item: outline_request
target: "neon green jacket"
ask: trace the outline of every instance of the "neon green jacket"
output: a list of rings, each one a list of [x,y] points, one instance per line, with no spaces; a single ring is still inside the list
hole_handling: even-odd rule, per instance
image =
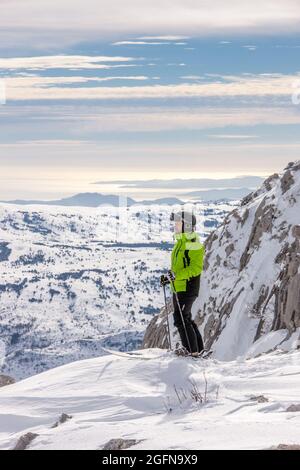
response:
[[[173,249],[171,257],[171,271],[175,274],[174,289],[171,285],[173,291],[180,292],[187,292],[191,291],[191,294],[198,295],[197,288],[199,291],[199,277],[202,272],[205,252],[205,249],[203,245],[199,240],[198,234],[194,232],[184,233],[176,234],[175,238],[177,241]]]

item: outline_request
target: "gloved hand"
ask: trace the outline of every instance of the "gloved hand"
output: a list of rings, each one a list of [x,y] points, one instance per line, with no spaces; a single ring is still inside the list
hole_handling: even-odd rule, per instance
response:
[[[168,277],[164,275],[162,275],[160,279],[160,285],[163,286],[170,284],[170,281]]]
[[[168,276],[167,276],[170,282],[175,281],[175,275],[170,269],[168,272]]]

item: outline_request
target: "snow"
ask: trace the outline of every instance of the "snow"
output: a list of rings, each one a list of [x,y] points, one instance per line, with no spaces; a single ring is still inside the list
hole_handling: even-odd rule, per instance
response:
[[[0,340],[0,366],[1,368],[5,360],[6,347],[4,341]]]
[[[300,404],[299,394],[300,384],[300,352],[272,353],[255,358],[224,362],[213,359],[199,360],[188,358],[177,358],[172,354],[158,349],[138,351],[151,359],[146,360],[109,355],[72,363],[43,373],[0,389],[0,449],[11,449],[23,433],[33,432],[39,435],[30,445],[30,449],[99,449],[112,438],[120,438],[142,440],[132,449],[265,449],[278,444],[300,444],[300,412],[285,412],[291,404]],[[207,403],[195,403],[189,392],[195,382],[203,397],[205,392],[205,379],[207,383]],[[69,414],[73,418],[55,428],[50,427],[58,420],[61,413]],[[187,396],[179,403],[174,386],[181,393],[182,388]],[[253,396],[264,396],[268,401],[260,404]]]
[[[273,331],[275,308],[274,286],[280,287],[283,263],[276,261],[283,248],[293,242],[292,227],[299,222],[300,170],[291,189],[283,194],[280,179],[271,182],[271,190],[263,185],[246,207],[239,207],[215,233],[207,259],[208,267],[201,276],[201,291],[192,309],[207,337],[217,332],[212,346],[213,354],[210,359],[177,358],[173,354],[157,349],[139,351],[141,358],[104,354],[103,346],[125,349],[137,348],[148,322],[164,303],[158,280],[161,272],[169,266],[170,246],[163,245],[163,241],[173,243],[168,220],[171,208],[161,206],[125,208],[73,208],[0,206],[0,301],[0,369],[17,379],[60,366],[0,389],[0,449],[12,449],[22,434],[32,432],[39,435],[30,445],[30,449],[101,449],[111,438],[137,439],[136,449],[264,449],[281,444],[300,444],[300,412],[286,412],[289,405],[299,405],[300,373],[300,327],[292,333],[285,329]],[[232,205],[209,206],[208,225],[200,228],[202,241],[216,222],[221,222]],[[260,225],[253,227],[255,213],[263,200],[272,210],[272,225],[260,233]],[[65,423],[53,428],[62,413],[73,416]],[[260,236],[247,247],[248,241],[254,227]],[[196,205],[197,216],[204,216],[208,206]],[[171,335],[176,340],[172,317],[170,313]]]
[[[286,340],[281,343],[280,344],[280,348],[283,350],[287,351],[295,349],[300,348],[300,328],[297,328],[295,332],[293,332]]]
[[[2,366],[2,372],[20,379],[75,360],[100,356],[102,345],[126,350],[139,347],[147,324],[165,303],[159,283],[160,275],[169,268],[171,247],[173,243],[170,227],[170,214],[172,207],[155,205],[151,206],[82,208],[74,207],[0,205],[0,336],[5,345],[7,358]],[[204,227],[203,222],[221,223],[225,214],[233,208],[232,204],[200,204],[195,205],[195,212],[198,218],[198,229],[203,240],[214,227]],[[202,217],[208,209],[210,215]],[[170,243],[166,247],[163,242]]]
[[[248,350],[246,356],[249,357],[254,357],[260,354],[271,351],[279,345],[286,339],[288,335],[288,331],[284,329],[280,329],[282,330],[273,331],[265,335],[255,342]]]

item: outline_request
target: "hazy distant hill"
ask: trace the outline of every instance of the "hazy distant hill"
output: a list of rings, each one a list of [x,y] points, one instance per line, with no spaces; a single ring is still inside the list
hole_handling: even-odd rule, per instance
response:
[[[241,177],[218,179],[200,178],[202,179],[177,179],[165,180],[161,179],[145,180],[133,181],[135,180],[98,181],[93,184],[117,184],[124,188],[151,188],[182,189],[188,189],[193,188],[197,189],[236,188],[246,187],[255,188],[262,184],[264,178],[257,176],[241,176]]]
[[[80,193],[70,197],[64,198],[57,200],[19,200],[1,201],[9,204],[26,205],[68,206],[73,207],[88,207],[111,206],[117,207],[121,206],[146,205],[170,205],[183,204],[185,202],[175,197],[168,197],[150,200],[137,201],[129,197],[120,199],[118,195],[107,195],[99,193]],[[183,196],[193,196],[198,199],[204,201],[231,200],[236,200],[240,199],[251,192],[251,190],[246,188],[242,188],[240,189],[232,189],[216,190],[198,191],[187,193]]]
[[[120,202],[119,197],[115,195],[106,195],[99,193],[80,193],[73,196],[56,200],[45,201],[41,200],[23,200],[1,201],[3,202],[21,205],[27,205],[31,204],[38,205],[45,205],[68,206],[91,207],[97,207],[102,205],[119,206]],[[136,202],[132,199],[127,197],[127,205],[131,205]],[[122,206],[122,200],[121,203]]]
[[[195,191],[183,194],[186,196],[195,198],[200,199],[203,201],[229,200],[237,200],[241,199],[252,191],[248,188],[236,188],[232,189],[216,189],[201,191]]]

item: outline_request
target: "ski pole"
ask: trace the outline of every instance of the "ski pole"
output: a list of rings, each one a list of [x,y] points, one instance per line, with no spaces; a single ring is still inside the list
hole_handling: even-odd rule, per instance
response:
[[[164,295],[165,305],[167,320],[167,324],[168,336],[169,346],[169,350],[172,351],[171,336],[170,332],[169,317],[167,305],[166,289],[164,284],[163,287]]]
[[[190,343],[186,328],[186,326],[183,315],[181,307],[179,301],[177,293],[175,289],[174,282],[173,278],[169,275],[169,279],[172,285],[176,300],[179,312],[180,312],[181,318],[182,323],[184,328],[186,338],[188,346],[189,346],[190,353],[192,352]]]

